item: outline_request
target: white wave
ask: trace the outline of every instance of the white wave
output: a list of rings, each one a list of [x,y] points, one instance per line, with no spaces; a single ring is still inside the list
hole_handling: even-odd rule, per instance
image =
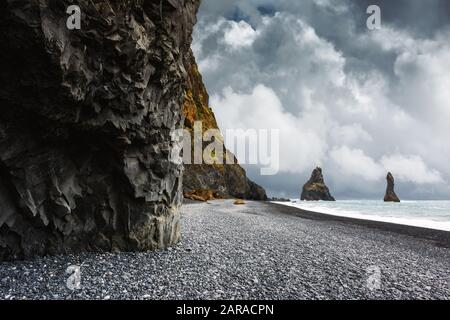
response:
[[[296,202],[272,202],[274,203],[329,215],[374,221],[398,224],[446,231],[450,231],[450,211],[448,211],[448,215],[443,215],[441,212],[447,210],[447,205],[450,210],[450,202],[441,202],[438,208],[441,211],[433,213],[429,202],[411,201],[405,201],[403,206],[392,204],[381,203],[374,201],[346,201],[329,203],[319,202],[304,202],[298,201]],[[414,216],[408,213],[408,210],[414,212]],[[447,204],[442,209],[442,203]],[[422,209],[423,213],[419,214]]]

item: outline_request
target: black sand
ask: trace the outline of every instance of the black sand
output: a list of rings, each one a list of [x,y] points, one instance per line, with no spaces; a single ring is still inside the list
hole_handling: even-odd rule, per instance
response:
[[[323,215],[269,203],[248,202],[245,206],[234,206],[231,201],[215,201],[208,203],[190,203],[183,207],[182,228],[183,240],[178,246],[166,251],[138,253],[100,254],[89,253],[45,258],[28,261],[0,263],[0,299],[450,299],[450,261],[449,234],[445,232]],[[66,287],[67,278],[66,268],[71,265],[81,265],[81,289],[72,291]]]

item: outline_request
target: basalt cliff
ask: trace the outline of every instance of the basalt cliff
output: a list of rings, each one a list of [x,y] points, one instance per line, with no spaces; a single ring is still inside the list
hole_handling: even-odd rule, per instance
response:
[[[66,9],[74,2],[67,0],[5,0],[0,2],[0,109],[0,260],[87,250],[109,251],[120,250],[136,251],[168,247],[180,238],[180,206],[182,202],[182,165],[179,141],[173,139],[172,130],[182,126],[187,73],[186,58],[190,56],[191,35],[200,0],[168,0],[76,1],[82,12],[81,30],[68,30]]]
[[[334,197],[330,193],[329,189],[326,185],[323,176],[321,167],[316,167],[313,171],[309,180],[303,187],[301,195],[301,200],[312,201],[320,201],[318,200],[327,201],[335,201]]]
[[[199,164],[194,164],[194,142],[191,143],[192,150],[190,160],[190,164],[186,164],[184,173],[183,188],[186,196],[192,199],[202,199],[207,200],[213,198],[224,198],[233,197],[252,200],[267,200],[266,191],[248,178],[244,169],[239,165],[237,160],[234,155],[227,151],[224,145],[223,138],[220,134],[216,139],[223,145],[223,149],[219,151],[220,155],[208,155],[210,164],[205,163]],[[187,89],[183,109],[185,117],[185,127],[191,137],[191,141],[194,141],[194,127],[196,122],[201,124],[201,128],[200,132],[203,134],[210,129],[218,129],[218,127],[215,116],[209,104],[209,97],[196,63],[194,56],[191,51],[186,57],[186,64],[188,76]],[[201,141],[203,151],[213,140],[209,141]],[[220,161],[215,161],[214,157],[222,159]]]

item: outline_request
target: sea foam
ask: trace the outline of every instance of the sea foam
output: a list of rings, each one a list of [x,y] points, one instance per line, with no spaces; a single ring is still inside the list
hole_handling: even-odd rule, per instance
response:
[[[290,202],[273,202],[278,204],[285,205],[315,212],[337,216],[390,223],[433,229],[439,230],[450,231],[450,201],[404,201],[400,203],[386,203],[382,201],[366,200],[347,200],[332,202],[308,202],[295,199]]]

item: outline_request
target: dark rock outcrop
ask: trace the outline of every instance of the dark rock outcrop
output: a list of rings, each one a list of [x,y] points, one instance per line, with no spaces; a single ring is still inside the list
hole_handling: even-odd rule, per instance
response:
[[[286,198],[283,198],[273,197],[268,199],[269,201],[278,202],[291,202],[291,200]]]
[[[313,170],[311,177],[307,183],[303,187],[301,196],[301,200],[312,201],[317,201],[321,200],[326,201],[335,201],[334,197],[332,197],[328,188],[325,184],[321,168],[317,166],[317,168]]]
[[[179,240],[179,207],[182,201],[182,165],[180,155],[171,152],[180,149],[181,142],[173,141],[171,131],[182,126],[182,108],[185,89],[186,73],[183,58],[189,54],[192,30],[200,0],[129,0],[77,1],[82,13],[82,30],[68,30],[66,8],[74,2],[67,0],[3,0],[0,4],[0,144],[0,259],[7,259],[88,250],[143,250],[167,247]]]
[[[244,169],[239,165],[237,159],[231,154],[232,160],[227,162],[232,164],[189,164],[185,165],[183,188],[186,195],[190,194],[198,190],[210,190],[218,193],[224,198],[231,197],[253,200],[267,200],[266,192],[263,188],[252,181],[248,178]],[[202,125],[202,131],[204,132],[210,129],[218,129],[218,127],[215,116],[209,104],[209,97],[192,52],[186,56],[185,65],[187,66],[188,78],[187,90],[183,109],[185,117],[185,128],[193,135],[195,121],[201,121]],[[222,151],[223,155],[226,156],[227,151],[224,147]],[[190,162],[193,163],[193,156]]]
[[[393,175],[389,172],[387,176],[387,186],[386,193],[384,199],[385,202],[400,202],[400,200],[396,194],[394,190],[395,185],[395,181]]]

